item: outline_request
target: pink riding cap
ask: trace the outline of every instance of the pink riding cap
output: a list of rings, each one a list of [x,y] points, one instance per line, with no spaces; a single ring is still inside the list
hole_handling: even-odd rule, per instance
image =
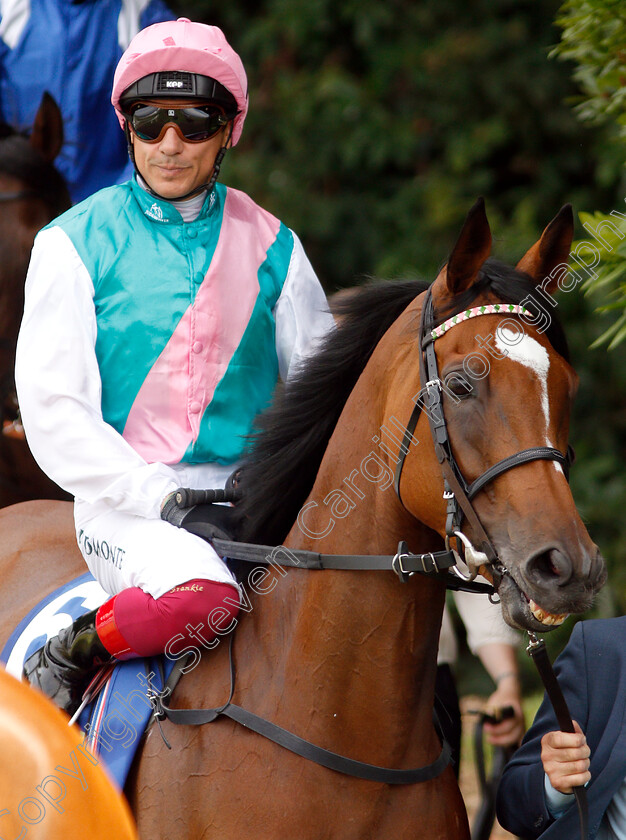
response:
[[[233,122],[232,144],[235,145],[240,137],[248,107],[247,78],[241,59],[228,43],[222,31],[218,27],[192,22],[185,17],[177,20],[159,23],[147,27],[135,36],[120,60],[115,73],[111,100],[122,127],[124,127],[124,117],[120,109],[120,99],[125,90],[144,76],[163,71],[173,71],[194,73],[210,77],[221,83],[235,98],[239,112]]]

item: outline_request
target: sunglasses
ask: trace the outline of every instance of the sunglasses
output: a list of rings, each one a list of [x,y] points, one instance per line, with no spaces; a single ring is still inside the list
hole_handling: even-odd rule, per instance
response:
[[[126,116],[133,132],[142,142],[155,143],[160,141],[169,126],[173,126],[183,140],[187,142],[196,143],[207,141],[213,137],[227,124],[229,120],[222,108],[216,105],[205,105],[197,107],[159,107],[155,105],[139,104]]]

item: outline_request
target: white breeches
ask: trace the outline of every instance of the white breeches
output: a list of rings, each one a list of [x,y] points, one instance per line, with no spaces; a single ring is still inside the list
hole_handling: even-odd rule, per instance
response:
[[[161,520],[150,519],[116,511],[104,503],[88,504],[77,500],[74,511],[78,544],[90,571],[104,589],[112,595],[130,587],[138,587],[156,598],[178,585],[192,579],[200,578],[237,585],[227,566],[208,543],[199,537]]]

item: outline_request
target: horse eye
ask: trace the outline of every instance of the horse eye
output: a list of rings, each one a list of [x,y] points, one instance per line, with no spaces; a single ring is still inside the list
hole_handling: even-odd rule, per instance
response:
[[[472,380],[462,373],[458,372],[452,372],[445,377],[444,382],[445,388],[452,394],[461,399],[469,397],[473,394],[473,385]]]

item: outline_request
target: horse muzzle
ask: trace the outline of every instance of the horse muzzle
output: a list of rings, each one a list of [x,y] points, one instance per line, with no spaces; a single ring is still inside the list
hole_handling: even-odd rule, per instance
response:
[[[572,613],[583,613],[591,607],[594,597],[606,581],[607,575],[605,561],[596,545],[589,542],[588,547],[579,546],[577,551],[549,546],[536,551],[520,563],[510,550],[502,553],[501,559],[489,564],[483,562],[476,570],[494,584],[501,602],[503,615],[508,623],[520,629],[546,632],[560,625]],[[466,564],[471,568],[474,563],[480,562],[485,556],[470,545],[467,549],[468,539],[464,538]]]

